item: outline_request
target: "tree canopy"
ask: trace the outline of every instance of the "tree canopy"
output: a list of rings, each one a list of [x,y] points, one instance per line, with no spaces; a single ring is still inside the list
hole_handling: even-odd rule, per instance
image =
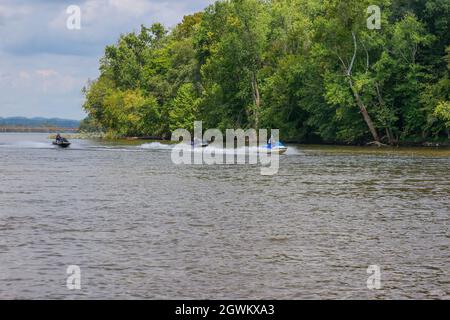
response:
[[[291,141],[357,144],[374,141],[388,144],[448,139],[450,135],[450,29],[450,0],[382,0],[377,3],[381,10],[381,28],[368,28],[371,0],[227,0],[214,3],[201,12],[186,17],[171,31],[158,23],[121,36],[116,44],[108,46],[100,63],[101,76],[86,86],[84,108],[89,115],[89,121],[112,136],[157,136],[168,139],[172,130],[179,128],[192,129],[194,120],[204,121],[204,128],[279,128],[282,139]]]

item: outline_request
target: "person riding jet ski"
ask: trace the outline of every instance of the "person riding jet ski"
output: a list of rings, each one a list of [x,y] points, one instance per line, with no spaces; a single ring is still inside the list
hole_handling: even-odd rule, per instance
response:
[[[54,142],[53,141],[53,145],[55,145],[64,148],[69,147],[71,143],[66,139],[64,138],[58,133]]]
[[[277,142],[275,143],[273,138],[272,135],[268,141],[268,144],[261,149],[264,151],[268,151],[271,153],[284,154],[287,150],[288,148],[284,146],[281,142]]]

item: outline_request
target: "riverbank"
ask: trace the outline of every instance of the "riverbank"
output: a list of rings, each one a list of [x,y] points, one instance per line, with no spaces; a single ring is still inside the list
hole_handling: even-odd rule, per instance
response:
[[[321,146],[351,147],[378,148],[394,149],[399,148],[418,148],[422,147],[429,148],[437,148],[450,149],[450,140],[444,141],[421,141],[417,142],[409,141],[401,142],[396,145],[375,144],[371,143],[361,144],[341,144],[335,143],[313,142],[309,142],[288,140],[283,142],[291,144],[314,146],[318,145]],[[96,133],[80,132],[78,133],[72,133],[64,135],[67,139],[96,139],[113,142],[115,141],[119,142],[119,141],[131,143],[134,142],[161,142],[169,144],[174,143],[170,140],[154,136],[145,136],[139,137],[135,136],[129,137],[112,137],[102,133]],[[48,139],[54,139],[57,134],[51,134]]]
[[[50,133],[67,132],[74,133],[78,132],[78,128],[72,128],[50,127],[32,127],[10,126],[3,126],[1,127],[0,128],[0,132],[9,133]]]
[[[59,131],[58,133],[60,133],[67,139],[77,139],[81,140],[88,139],[105,139],[104,135],[100,133],[88,133],[84,132],[72,133],[67,133],[66,135],[64,131]],[[55,139],[57,134],[57,133],[53,133],[48,136],[49,139]]]

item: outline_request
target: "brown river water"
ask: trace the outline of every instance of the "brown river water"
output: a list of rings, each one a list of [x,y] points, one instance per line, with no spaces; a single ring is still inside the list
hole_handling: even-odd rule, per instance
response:
[[[0,299],[246,299],[450,299],[450,149],[383,149],[290,145],[287,154],[280,157],[279,173],[274,176],[262,176],[256,165],[174,165],[171,160],[171,147],[158,143],[104,143],[92,140],[75,140],[67,151],[53,147],[46,134],[0,134]],[[81,271],[81,290],[69,290],[66,285],[68,265],[78,265]],[[369,265],[379,265],[381,289],[372,291],[367,285]]]

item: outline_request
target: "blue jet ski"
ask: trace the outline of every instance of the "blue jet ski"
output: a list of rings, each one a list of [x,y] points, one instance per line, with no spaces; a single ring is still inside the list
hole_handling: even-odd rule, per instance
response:
[[[288,148],[285,146],[280,142],[279,142],[275,144],[268,144],[260,148],[262,152],[272,153],[277,154],[283,154],[287,152]]]

